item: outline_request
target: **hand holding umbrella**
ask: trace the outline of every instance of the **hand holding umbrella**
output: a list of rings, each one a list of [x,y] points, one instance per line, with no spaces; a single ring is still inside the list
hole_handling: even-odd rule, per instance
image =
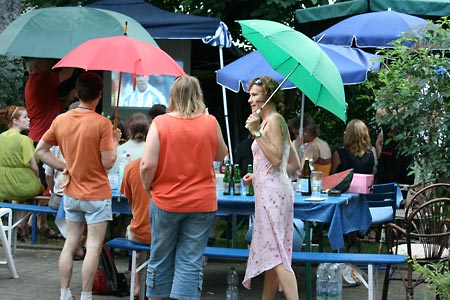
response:
[[[259,130],[260,126],[260,121],[261,121],[260,117],[260,113],[256,112],[251,114],[250,114],[246,121],[246,123],[245,127],[252,133]],[[258,111],[260,111],[259,109]]]
[[[297,65],[282,81],[277,87],[274,91],[263,104],[260,109],[258,109],[255,113],[258,118],[259,119],[262,109],[268,104],[271,99],[283,85],[289,77],[297,68]],[[245,127],[250,130],[248,127],[247,123],[245,126]]]

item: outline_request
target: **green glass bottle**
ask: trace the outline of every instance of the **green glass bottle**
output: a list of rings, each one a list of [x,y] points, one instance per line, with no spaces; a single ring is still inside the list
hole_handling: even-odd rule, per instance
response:
[[[241,195],[241,178],[240,173],[239,164],[234,164],[233,177],[233,195]]]
[[[249,196],[253,196],[254,194],[254,188],[252,183],[251,183],[247,186],[246,187],[246,195]],[[248,174],[253,174],[253,169],[252,164],[248,164],[247,173]]]
[[[231,193],[231,174],[230,165],[226,163],[225,168],[223,180],[223,194],[226,195],[230,195]]]

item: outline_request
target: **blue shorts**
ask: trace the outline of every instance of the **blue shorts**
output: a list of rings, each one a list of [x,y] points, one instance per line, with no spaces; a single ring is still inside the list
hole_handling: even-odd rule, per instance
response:
[[[64,196],[64,204],[65,218],[72,222],[84,222],[89,225],[90,224],[99,223],[105,221],[112,221],[112,214],[111,199],[99,200],[81,200],[65,195]]]

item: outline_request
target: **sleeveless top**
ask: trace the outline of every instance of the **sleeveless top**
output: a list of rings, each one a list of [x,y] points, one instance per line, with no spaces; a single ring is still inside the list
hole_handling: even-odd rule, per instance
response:
[[[340,160],[340,164],[337,169],[335,173],[340,172],[349,169],[353,167],[354,173],[365,174],[373,174],[375,159],[372,151],[366,150],[362,157],[357,157],[352,154],[345,148],[341,148],[337,150]]]
[[[167,114],[158,116],[154,119],[160,142],[160,149],[157,168],[151,188],[152,201],[161,209],[171,212],[212,212],[217,210],[216,180],[213,165],[213,161],[218,149],[217,122],[213,116],[202,114],[193,118],[179,118]]]

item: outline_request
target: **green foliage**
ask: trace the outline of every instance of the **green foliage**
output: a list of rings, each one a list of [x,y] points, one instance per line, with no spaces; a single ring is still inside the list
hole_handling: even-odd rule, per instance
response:
[[[450,50],[449,29],[450,24],[447,18],[443,18],[435,26],[427,25],[413,31],[405,33],[403,37],[393,43],[395,48],[382,51],[383,61],[388,62],[380,72],[378,78],[382,84],[381,88],[375,91],[375,101],[373,108],[384,108],[388,112],[383,119],[374,120],[379,124],[385,124],[392,128],[397,134],[392,138],[398,140],[402,152],[416,157],[415,164],[412,168],[421,179],[433,181],[450,182],[450,140],[448,136],[450,120],[450,73],[450,59],[448,55]]]
[[[24,105],[24,86],[25,80],[23,75],[24,71],[22,67],[22,58],[14,58],[0,57],[0,108],[6,107],[10,105]],[[6,126],[0,125],[0,132],[2,132],[8,128]]]
[[[416,272],[422,273],[424,277],[424,281],[428,284],[429,289],[434,291],[438,295],[440,300],[450,300],[450,272],[447,262],[441,262],[432,264],[422,265],[418,264],[414,259],[413,262],[413,267]]]
[[[22,58],[12,58],[0,57],[0,107],[3,107],[14,104],[15,105],[23,105],[24,93],[23,86],[24,88],[24,70],[22,66]]]

